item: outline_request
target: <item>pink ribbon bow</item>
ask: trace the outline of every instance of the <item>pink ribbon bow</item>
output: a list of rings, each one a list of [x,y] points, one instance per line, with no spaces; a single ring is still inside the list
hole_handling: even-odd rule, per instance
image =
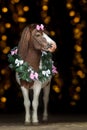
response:
[[[52,67],[52,72],[53,74],[57,74],[58,73],[57,69],[53,64]]]
[[[11,51],[11,55],[17,54],[18,49],[13,50]]]
[[[38,73],[34,72],[36,73],[32,73],[31,72],[30,77],[32,80],[38,79]]]
[[[36,28],[38,30],[44,30],[44,25],[42,23],[41,25],[37,25]]]

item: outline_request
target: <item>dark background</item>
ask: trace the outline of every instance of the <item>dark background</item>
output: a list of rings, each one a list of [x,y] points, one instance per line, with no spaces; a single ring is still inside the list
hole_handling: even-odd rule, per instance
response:
[[[65,1],[63,0],[59,1],[51,0],[45,3],[48,7],[47,15],[51,17],[51,18],[50,22],[46,23],[45,23],[43,18],[41,14],[43,1],[39,0],[22,0],[18,2],[13,2],[13,4],[11,0],[0,0],[0,54],[0,112],[7,113],[22,112],[24,109],[23,104],[23,100],[21,92],[19,87],[15,80],[15,75],[13,71],[9,69],[8,65],[9,65],[7,56],[10,50],[8,50],[5,54],[4,51],[5,49],[12,48],[18,44],[18,41],[20,37],[20,34],[22,30],[27,24],[34,23],[43,23],[47,28],[49,32],[52,30],[55,32],[55,35],[51,37],[56,41],[58,47],[56,51],[53,55],[53,58],[58,69],[59,74],[57,78],[54,77],[52,80],[50,97],[49,106],[49,111],[53,113],[60,113],[58,112],[67,113],[72,113],[70,112],[79,113],[86,113],[87,111],[87,107],[86,103],[87,99],[87,49],[87,17],[86,18],[87,12],[87,2],[82,0],[78,1],[72,0],[72,2],[69,0]],[[82,49],[82,50],[80,54],[83,60],[83,64],[77,64],[73,62],[75,57],[77,53],[74,48],[75,45],[80,45]],[[17,9],[21,7],[22,9],[25,5],[29,6],[29,11],[22,14],[21,15],[21,16],[27,18],[26,22],[19,22],[15,20],[20,16]],[[78,39],[75,38],[73,33],[73,29],[81,24],[82,28],[81,30],[82,34]],[[80,69],[85,74],[84,78],[82,78],[76,75],[78,69]],[[80,21],[76,23],[72,22],[75,16],[80,16]],[[69,11],[74,10],[76,15],[72,17],[69,16]],[[8,8],[8,12],[4,14],[2,10],[3,6]],[[5,24],[7,23],[11,23],[11,28],[6,29]],[[2,38],[3,34],[7,36],[7,40],[5,42]],[[56,85],[60,91],[55,91],[57,90],[53,89],[53,85]],[[72,80],[76,77],[77,84],[73,84]],[[67,3],[70,3],[72,6],[72,8],[67,8]],[[41,111],[44,105],[40,103],[39,109],[40,107]],[[80,91],[76,91],[76,87],[80,86]],[[75,93],[76,94],[76,98],[74,98]],[[6,101],[3,101],[5,97]],[[39,96],[42,98],[42,95]]]

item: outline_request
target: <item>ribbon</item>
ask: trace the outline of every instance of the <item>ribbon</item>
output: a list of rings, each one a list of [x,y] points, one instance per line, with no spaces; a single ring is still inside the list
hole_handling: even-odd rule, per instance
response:
[[[36,28],[38,30],[44,30],[44,25],[42,23],[41,25],[37,25]]]
[[[42,71],[42,74],[47,76],[48,78],[50,74],[50,70],[49,69],[46,71]]]
[[[13,50],[11,51],[11,55],[17,54],[18,49]]]
[[[30,74],[30,78],[33,80],[38,79],[38,73],[34,72],[36,73],[33,72],[31,73]]]
[[[16,66],[22,65],[23,64],[23,60],[20,60],[16,59],[15,62]]]

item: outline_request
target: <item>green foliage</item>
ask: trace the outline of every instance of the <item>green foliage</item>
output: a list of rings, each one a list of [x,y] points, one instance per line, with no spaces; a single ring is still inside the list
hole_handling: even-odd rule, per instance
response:
[[[41,81],[42,82],[43,82],[48,79],[49,79],[49,78],[52,74],[52,65],[53,63],[52,58],[52,54],[49,52],[42,52],[41,60],[42,62],[42,67],[39,68],[38,72],[35,72],[34,68],[31,68],[33,67],[29,65],[29,63],[23,61],[19,55],[17,53],[18,49],[17,51],[17,47],[16,47],[12,49],[10,54],[8,54],[8,60],[10,64],[9,63],[9,67],[17,72],[18,72],[19,76],[20,79],[25,80],[28,82],[31,82],[33,79],[33,81],[36,80],[36,79]]]

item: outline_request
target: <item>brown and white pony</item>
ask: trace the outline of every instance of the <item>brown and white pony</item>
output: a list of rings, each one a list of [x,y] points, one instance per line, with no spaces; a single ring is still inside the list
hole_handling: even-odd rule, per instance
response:
[[[40,25],[35,24],[31,24],[27,26],[26,26],[23,31],[21,35],[21,37],[18,46],[18,53],[21,58],[28,63],[33,67],[35,71],[38,71],[39,67],[41,67],[41,55],[42,51],[48,51],[52,53],[53,52],[54,52],[57,47],[55,41],[50,38],[45,32],[44,26],[39,24]],[[47,110],[47,106],[49,98],[50,86],[50,82],[52,77],[48,78],[50,79],[48,80],[43,83],[41,81],[37,80],[31,83],[24,81],[20,79],[18,73],[16,73],[16,79],[19,84],[21,87],[22,92],[24,100],[25,114],[25,123],[30,123],[30,122],[34,123],[38,123],[38,112],[37,114],[39,100],[39,96],[42,88],[43,88],[44,95],[43,99],[44,105],[43,120],[47,120],[48,114]],[[33,111],[31,117],[30,114],[30,105],[31,107],[29,96],[29,90],[32,89],[33,91],[33,96],[32,105]]]

